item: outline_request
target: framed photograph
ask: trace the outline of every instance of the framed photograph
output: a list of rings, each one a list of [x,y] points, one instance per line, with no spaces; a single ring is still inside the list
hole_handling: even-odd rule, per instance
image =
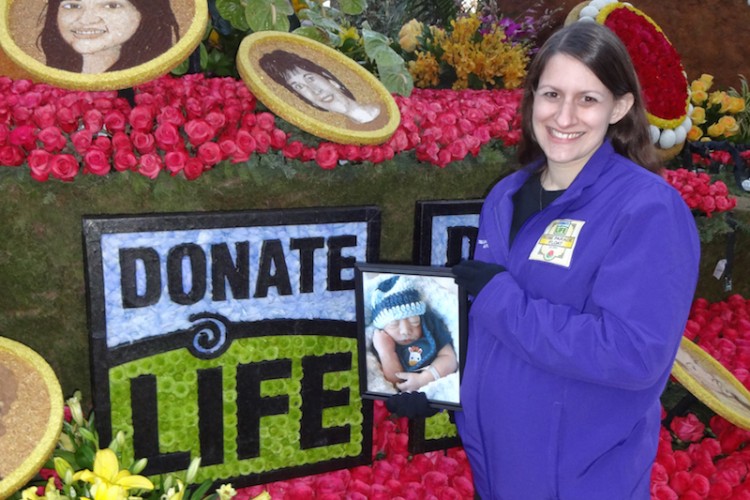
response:
[[[0,8],[0,43],[8,58],[36,79],[64,88],[79,90],[113,90],[131,87],[167,73],[182,62],[195,50],[203,36],[208,20],[208,9],[206,0],[116,0],[109,2],[90,0],[7,0]]]
[[[380,144],[394,133],[400,122],[400,112],[392,96],[376,77],[345,55],[321,43],[299,35],[273,31],[255,32],[243,39],[237,54],[237,66],[240,76],[256,97],[278,116],[313,135],[344,144]]]
[[[689,339],[683,336],[672,370],[672,374],[684,387],[715,412],[739,427],[750,431],[750,393],[741,382],[712,356]]]
[[[421,266],[360,263],[356,269],[356,289],[359,366],[362,398],[385,399],[399,392],[420,391],[425,393],[430,404],[435,408],[455,410],[460,409],[459,385],[465,355],[466,333],[466,293],[456,284],[449,268]]]

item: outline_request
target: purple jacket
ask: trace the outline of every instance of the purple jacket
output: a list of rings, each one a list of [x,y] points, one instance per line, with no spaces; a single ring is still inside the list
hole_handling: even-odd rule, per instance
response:
[[[560,198],[525,222],[510,249],[508,240],[513,208],[512,196],[530,175],[528,170],[518,171],[496,184],[483,205],[474,259],[503,265],[508,270],[495,276],[475,298],[470,311],[467,356],[461,384],[462,411],[455,413],[461,439],[470,461],[478,494],[483,500],[600,499],[649,499],[650,473],[656,452],[660,425],[660,400],[686,323],[697,280],[700,247],[694,219],[678,192],[661,178],[617,154],[608,141],[603,144]]]

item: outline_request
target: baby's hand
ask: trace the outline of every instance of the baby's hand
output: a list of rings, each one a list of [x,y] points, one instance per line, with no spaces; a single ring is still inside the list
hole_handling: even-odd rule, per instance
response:
[[[421,372],[399,372],[395,373],[396,377],[404,381],[395,385],[399,390],[403,392],[415,391],[423,386],[433,380],[433,376],[428,372],[423,371]]]

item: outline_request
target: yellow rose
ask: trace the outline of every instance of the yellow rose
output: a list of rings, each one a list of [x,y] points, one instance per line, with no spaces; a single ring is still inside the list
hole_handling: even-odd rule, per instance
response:
[[[729,102],[727,111],[732,114],[736,114],[745,111],[746,107],[745,101],[743,97],[735,97],[729,96]]]
[[[739,132],[739,125],[736,120],[733,116],[726,115],[726,116],[721,117],[717,123],[723,127],[724,129],[723,133],[724,137],[731,137]]]
[[[695,80],[691,83],[690,88],[691,92],[695,92],[700,91],[705,92],[709,89],[708,88],[704,81],[700,80]]]
[[[717,91],[710,93],[708,96],[708,100],[709,104],[714,105],[721,105],[723,99],[725,95],[725,92],[721,91]]]
[[[691,92],[691,99],[692,103],[696,105],[700,105],[704,103],[707,99],[708,95],[706,91],[693,91],[695,92]]]
[[[712,75],[708,74],[702,74],[700,78],[698,79],[701,81],[705,84],[706,88],[705,90],[707,90],[712,86],[714,77]]]
[[[708,127],[707,132],[709,136],[714,138],[718,138],[723,136],[725,131],[725,127],[719,122],[717,122]]]
[[[692,113],[690,117],[694,125],[701,125],[705,123],[706,117],[705,108],[699,106],[694,108]]]
[[[693,125],[687,135],[687,139],[690,141],[696,141],[700,139],[703,135],[703,134],[702,130],[698,127],[694,125]]]
[[[423,28],[423,24],[415,19],[413,19],[401,27],[399,34],[399,44],[404,51],[409,52],[413,52],[419,46],[419,42],[417,38],[422,32]]]

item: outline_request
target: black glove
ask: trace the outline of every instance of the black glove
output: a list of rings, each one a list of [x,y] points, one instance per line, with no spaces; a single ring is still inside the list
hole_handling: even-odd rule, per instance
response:
[[[476,297],[488,282],[496,275],[507,270],[503,266],[474,260],[463,260],[451,268],[455,278],[455,283],[464,288],[472,295]]]
[[[389,397],[386,401],[386,407],[390,412],[402,417],[415,418],[425,418],[435,415],[438,411],[437,409],[430,407],[425,393],[416,391],[414,392],[402,392]]]

